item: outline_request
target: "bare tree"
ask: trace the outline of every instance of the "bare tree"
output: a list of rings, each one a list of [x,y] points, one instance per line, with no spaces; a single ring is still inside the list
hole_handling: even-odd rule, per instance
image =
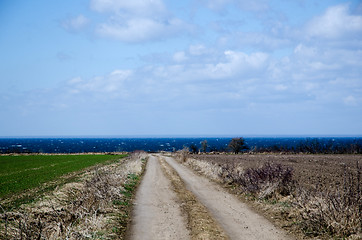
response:
[[[197,146],[195,144],[191,144],[190,147],[190,151],[191,149],[192,154],[196,154],[198,150]]]
[[[207,140],[203,140],[201,143],[201,148],[204,153],[206,153],[208,145],[208,144]]]
[[[246,147],[244,138],[240,137],[241,138],[233,138],[229,143],[228,147],[236,154],[237,154],[243,150],[247,149],[247,145]]]

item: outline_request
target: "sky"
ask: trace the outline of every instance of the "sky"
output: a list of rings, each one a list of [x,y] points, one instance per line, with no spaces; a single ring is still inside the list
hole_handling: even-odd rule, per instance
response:
[[[58,1],[36,0],[0,0],[0,136],[130,136],[193,135],[197,136],[298,135],[362,135],[362,1],[323,0],[192,0],[177,1],[165,0],[68,0]]]

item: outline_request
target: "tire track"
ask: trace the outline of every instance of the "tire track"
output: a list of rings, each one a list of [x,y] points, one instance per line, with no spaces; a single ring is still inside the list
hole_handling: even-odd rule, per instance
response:
[[[226,233],[231,239],[246,240],[261,240],[275,240],[290,239],[283,231],[278,229],[263,217],[250,210],[247,205],[241,202],[234,196],[230,194],[217,185],[205,178],[197,175],[186,167],[178,163],[172,157],[164,157],[165,161],[175,170],[184,182],[188,190],[189,190],[196,196],[198,201],[203,204],[214,218],[220,225]]]
[[[182,214],[175,192],[172,190],[170,181],[166,178],[162,171],[157,157],[150,155],[146,168],[146,172],[137,192],[134,206],[133,217],[127,238],[136,240],[159,239],[171,240],[190,239],[190,236],[185,219]]]
[[[205,178],[197,175],[186,167],[178,163],[172,158],[158,154],[156,155],[150,155],[146,168],[146,172],[137,192],[134,210],[130,230],[128,235],[128,239],[168,239],[172,240],[185,239],[210,239],[215,240],[234,239],[241,240],[245,239],[256,240],[279,240],[290,239],[283,231],[278,229],[263,217],[250,210],[246,205],[217,185]]]
[[[189,190],[187,190],[183,182],[180,177],[175,170],[171,168],[169,164],[160,156],[160,162],[163,170],[168,178],[171,182],[173,189],[176,193],[178,197],[184,213],[186,214],[188,222],[188,226],[190,230],[192,239],[201,239],[218,240],[222,240],[229,239],[222,229],[210,215],[207,210],[196,198]]]

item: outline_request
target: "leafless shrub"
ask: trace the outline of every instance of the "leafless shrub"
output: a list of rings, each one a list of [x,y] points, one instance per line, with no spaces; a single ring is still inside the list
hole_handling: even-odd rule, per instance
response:
[[[361,167],[359,167],[357,162],[357,173],[344,168],[344,181],[340,186],[336,186],[326,189],[318,186],[314,189],[299,189],[298,194],[296,199],[298,208],[300,209],[301,227],[307,235],[316,236],[325,234],[326,235],[337,237],[348,237],[352,235],[357,235],[362,233],[361,229],[362,223],[361,217],[362,215],[362,204],[360,183],[361,173]]]
[[[243,192],[246,193],[251,194],[261,199],[274,197],[278,194],[282,196],[290,195],[295,190],[295,182],[293,179],[293,168],[280,164],[267,162],[261,168],[250,168],[244,169],[241,165],[236,162],[232,162],[220,164],[216,164],[206,161],[192,159],[188,159],[185,164],[204,175],[214,180],[222,182],[226,184],[234,185],[240,187]]]
[[[141,159],[141,160],[146,158],[147,157],[147,153],[145,151],[141,150],[137,150],[135,151],[130,154],[132,160],[133,159]]]
[[[224,180],[226,182],[230,184],[234,184],[241,187],[244,192],[252,194],[260,198],[269,198],[278,194],[285,196],[291,194],[295,184],[293,180],[293,168],[279,164],[272,163],[266,162],[262,167],[258,168],[252,168],[244,169],[235,163],[223,164],[221,167],[221,176]]]
[[[185,165],[187,165],[196,171],[199,172],[207,177],[219,182],[223,182],[223,180],[220,176],[222,172],[222,168],[219,165],[210,163],[211,162],[197,160],[190,158],[189,157],[185,163]]]
[[[190,152],[188,147],[185,147],[181,150],[177,151],[177,152],[176,156],[179,161],[183,163],[186,162],[187,159]]]
[[[10,239],[45,239],[44,235],[44,231],[45,225],[40,216],[31,216],[25,212],[20,211],[18,212],[7,212],[2,208],[1,219],[6,222],[0,232],[0,238],[5,240]]]
[[[300,233],[302,230],[307,237],[311,237],[319,239],[362,239],[362,229],[361,168],[358,163],[356,168],[339,160],[338,169],[341,165],[344,171],[328,171],[328,178],[317,178],[314,172],[306,173],[307,177],[302,178],[295,176],[292,168],[287,166],[273,163],[267,163],[258,168],[244,168],[245,163],[241,162],[237,159],[230,161],[217,161],[188,159],[185,164],[202,174],[209,177],[216,172],[219,175],[217,179],[221,179],[223,183],[241,187],[242,192],[250,194],[256,198],[247,198],[250,200],[268,199],[273,201],[257,201],[264,209],[268,209],[269,213],[276,214],[278,217],[283,218],[284,226]],[[312,160],[317,160],[319,156],[307,157],[309,164]],[[209,171],[215,168],[221,171]],[[297,161],[292,158],[287,162]],[[321,168],[320,171],[324,171],[328,168]],[[320,181],[315,185],[316,179]],[[299,169],[295,168],[296,174]],[[293,180],[294,176],[298,181]]]

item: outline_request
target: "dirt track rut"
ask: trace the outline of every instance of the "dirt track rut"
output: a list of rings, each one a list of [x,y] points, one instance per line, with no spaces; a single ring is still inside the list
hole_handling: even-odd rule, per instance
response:
[[[251,210],[243,203],[216,184],[203,177],[197,175],[186,167],[180,164],[170,157],[165,157],[161,155],[154,155],[150,157],[147,166],[146,173],[138,191],[136,198],[136,203],[134,211],[134,217],[130,233],[130,239],[191,239],[191,235],[188,227],[186,223],[185,214],[182,213],[182,209],[176,195],[173,191],[169,181],[163,173],[159,162],[160,158],[164,159],[177,173],[183,181],[185,186],[196,198],[198,202],[205,206],[209,213],[215,221],[222,229],[230,239],[236,239],[240,240],[247,239],[272,239],[290,239],[283,231],[276,228],[271,223],[261,216]]]
[[[133,218],[131,225],[130,239],[140,240],[173,239],[190,239],[189,234],[184,217],[182,215],[179,204],[178,205],[176,195],[171,188],[170,181],[167,179],[162,171],[157,157],[150,155],[146,168],[146,172],[140,185],[136,197]]]

